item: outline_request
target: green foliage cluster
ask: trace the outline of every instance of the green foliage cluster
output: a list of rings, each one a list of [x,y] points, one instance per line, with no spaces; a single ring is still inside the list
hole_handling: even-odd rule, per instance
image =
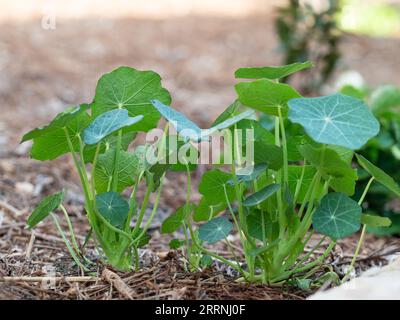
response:
[[[241,274],[241,279],[250,282],[281,283],[295,277],[299,283],[306,281],[324,261],[335,245],[336,241],[362,229],[360,245],[367,225],[378,226],[390,225],[389,219],[364,213],[362,205],[370,187],[375,181],[400,197],[400,188],[389,175],[355,152],[379,133],[380,125],[369,109],[361,100],[342,94],[313,98],[302,97],[294,88],[280,82],[282,78],[313,66],[308,62],[277,67],[243,68],[236,71],[236,77],[253,80],[239,83],[235,86],[238,97],[217,119],[210,129],[201,129],[183,114],[171,108],[169,93],[161,86],[160,77],[154,72],[122,67],[100,78],[93,102],[61,113],[46,127],[28,132],[22,140],[33,140],[31,156],[39,160],[53,159],[70,151],[80,177],[85,198],[85,210],[99,250],[104,253],[108,262],[118,269],[129,270],[135,259],[137,269],[139,264],[137,250],[149,241],[148,228],[157,211],[164,175],[170,169],[187,171],[186,202],[163,222],[160,232],[174,234],[176,238],[169,243],[172,249],[181,248],[186,256],[185,268],[192,270],[200,269],[217,260],[227,264]],[[168,136],[169,125],[173,125],[181,138],[180,145],[191,149],[200,141],[207,140],[216,131],[225,130],[228,149],[234,161],[229,165],[217,165],[203,174],[199,185],[200,201],[194,204],[191,199],[191,173],[193,167],[185,156],[178,165],[167,162],[173,151],[171,147],[172,136]],[[84,268],[88,262],[81,251],[70,226],[71,240],[66,238],[53,211],[60,207],[69,225],[68,215],[62,204],[63,192],[45,198],[33,212],[27,223],[33,228],[50,213],[77,264]],[[144,155],[151,145],[137,146],[133,152],[127,147],[138,132],[155,128],[161,116],[167,120],[163,137],[156,144],[157,152],[151,164]],[[353,200],[359,175],[353,164],[354,159],[370,178],[359,199]],[[209,245],[223,240],[232,253],[232,259],[220,256]],[[244,167],[244,158],[247,144],[254,144],[254,161]],[[263,115],[268,115],[274,122],[273,134],[257,121]],[[304,250],[315,231],[322,234],[322,239],[305,254]],[[142,180],[148,188],[140,205],[135,193]],[[238,129],[253,129],[253,138],[240,137],[236,134]],[[232,245],[228,235],[237,233],[241,246],[240,251]],[[150,196],[155,191],[156,199],[150,214],[145,218]],[[318,255],[324,241],[328,241],[328,246]],[[127,200],[124,191],[130,187],[130,196]],[[309,261],[315,253],[318,258]]]

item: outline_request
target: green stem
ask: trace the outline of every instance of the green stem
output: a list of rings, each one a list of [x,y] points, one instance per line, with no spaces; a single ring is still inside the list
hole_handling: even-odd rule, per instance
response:
[[[279,120],[281,132],[281,139],[283,151],[283,171],[284,181],[286,185],[288,182],[288,156],[287,143],[285,129],[284,124],[284,120],[282,116],[281,107],[278,107]]]
[[[68,226],[71,238],[72,244],[77,253],[80,253],[79,246],[78,242],[77,242],[76,238],[71,221],[70,222],[69,216],[64,206],[61,203],[60,207],[64,214],[64,216]]]
[[[346,282],[348,279],[352,270],[354,269],[354,266],[358,256],[365,236],[366,230],[366,225],[364,224],[362,228],[361,234],[353,257],[350,264],[349,268],[344,277],[342,280],[342,283]],[[364,190],[362,195],[357,203],[361,206],[366,196],[373,181],[374,181],[374,177],[371,177],[368,182]]]
[[[89,271],[80,261],[76,254],[74,250],[71,246],[62,229],[60,225],[56,216],[52,213],[51,214],[54,223],[64,242],[71,256],[75,262],[81,269],[85,271]]]
[[[135,234],[139,229],[143,220],[147,206],[153,188],[154,182],[153,184],[153,179],[149,179],[150,181],[146,191],[146,193],[143,200],[139,215],[134,229],[132,233]]]
[[[119,167],[120,161],[120,154],[122,142],[122,130],[121,128],[118,132],[118,135],[117,142],[115,150],[114,167],[112,179],[112,191],[117,192],[118,186]]]

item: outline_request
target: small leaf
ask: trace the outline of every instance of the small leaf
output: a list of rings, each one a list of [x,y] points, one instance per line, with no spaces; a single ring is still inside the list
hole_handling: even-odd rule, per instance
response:
[[[200,266],[203,268],[210,267],[212,265],[213,261],[213,259],[208,255],[202,255],[201,259],[200,260]]]
[[[212,125],[213,126],[215,126],[232,117],[236,115],[240,108],[244,107],[243,106],[238,100],[236,100],[226,108],[217,118]]]
[[[186,219],[193,210],[195,208],[194,207],[191,203],[189,206],[185,205],[184,205],[180,207],[172,214],[167,218],[164,221],[161,227],[161,233],[165,234],[172,233],[176,231],[181,228]]]
[[[273,80],[280,79],[288,76],[299,71],[313,67],[313,62],[307,61],[305,62],[296,62],[291,64],[280,66],[253,67],[249,68],[239,68],[235,73],[235,78],[258,79],[263,78]]]
[[[387,227],[391,226],[392,222],[388,217],[377,216],[377,215],[362,214],[361,217],[361,223],[371,227]]]
[[[184,240],[174,239],[170,241],[169,244],[170,249],[177,249],[185,245],[185,241]]]
[[[231,179],[231,175],[216,169],[207,172],[203,175],[201,181],[199,185],[199,191],[207,200],[208,204],[215,204],[226,203],[226,200],[224,188],[225,188],[229,201],[233,200],[235,196],[235,191],[233,186],[227,183]]]
[[[45,197],[37,206],[29,217],[27,221],[29,228],[33,228],[34,227],[40,222],[46,218],[50,213],[58,208],[61,204],[64,198],[64,191],[61,191],[61,192]]]
[[[280,189],[280,184],[272,184],[267,186],[253,194],[249,196],[243,201],[243,205],[247,207],[251,207],[256,206],[263,202]]]
[[[203,197],[200,201],[199,205],[197,206],[193,215],[193,220],[197,222],[202,221],[207,221],[213,218],[214,217],[219,213],[225,210],[227,206],[226,202],[222,202],[218,204],[209,204],[207,200],[207,198]]]
[[[141,237],[138,242],[136,242],[136,246],[137,248],[141,248],[148,244],[151,239],[151,237],[148,233],[144,233]],[[136,232],[132,232],[132,238],[136,240],[136,237],[140,235],[143,231],[143,229],[142,228],[138,228]]]
[[[289,100],[289,119],[293,122],[302,125],[309,136],[316,141],[320,143],[338,145],[353,150],[361,148],[367,141],[378,134],[380,125],[376,118],[372,114],[366,105],[360,100],[340,94],[336,94],[327,96],[314,98],[300,98]]]
[[[199,240],[206,241],[211,244],[215,243],[227,237],[231,231],[233,226],[231,222],[227,219],[223,217],[217,217],[200,226],[199,229]]]
[[[157,99],[164,103],[169,104],[171,101],[170,93],[161,85],[161,79],[159,75],[152,71],[141,71],[128,67],[120,67],[104,75],[99,80],[96,88],[96,92],[92,109],[94,117],[113,109],[125,109],[129,111],[129,116],[134,117],[140,115],[144,116],[143,120],[129,128],[133,131],[148,131],[156,127],[160,117],[160,115],[150,102],[151,99]]]
[[[398,196],[400,196],[400,188],[398,184],[394,181],[392,177],[387,174],[382,170],[374,165],[361,155],[360,154],[356,154],[357,159],[359,164],[372,176],[379,182]]]
[[[362,210],[358,203],[347,196],[343,193],[329,193],[322,198],[319,206],[314,213],[312,220],[314,229],[318,232],[328,236],[335,240],[344,238],[358,231],[360,227],[361,212]]]
[[[247,182],[255,180],[262,174],[266,172],[268,165],[263,163],[254,166],[250,166],[242,169],[241,170],[236,172],[237,180],[238,183]],[[232,178],[227,182],[227,183],[234,186],[234,182]]]
[[[117,192],[121,192],[128,187],[134,185],[135,179],[139,174],[140,167],[139,158],[135,154],[126,151],[120,150],[120,157],[118,171],[118,175]],[[102,154],[98,157],[98,161],[95,170],[94,175],[95,187],[97,192],[100,193],[108,191],[113,175],[114,171],[115,149],[109,149],[106,153]]]
[[[128,116],[128,111],[124,109],[115,109],[104,113],[97,117],[84,131],[84,140],[85,144],[90,145],[97,144],[100,140],[124,127],[132,125],[142,120],[144,116],[140,115],[133,118]]]
[[[104,192],[106,193],[101,193],[96,196],[96,206],[99,213],[112,225],[118,228],[122,228],[128,215],[129,209],[129,205],[125,199],[121,197],[121,195],[115,192]]]
[[[238,83],[235,87],[240,102],[244,105],[265,113],[276,116],[279,115],[278,108],[282,108],[282,114],[287,114],[287,103],[290,99],[301,97],[301,95],[294,89],[288,85],[279,83],[276,83],[266,79],[250,82],[246,82]]]
[[[53,121],[46,127],[40,129],[36,129],[28,133],[23,138],[23,142],[33,138],[33,143],[30,155],[34,159],[43,161],[46,160],[51,160],[70,152],[67,136],[70,138],[74,151],[79,151],[79,137],[81,133],[90,123],[90,117],[86,111],[89,105],[81,105],[80,107],[71,111],[67,111],[57,115]],[[67,133],[65,131],[66,128]]]

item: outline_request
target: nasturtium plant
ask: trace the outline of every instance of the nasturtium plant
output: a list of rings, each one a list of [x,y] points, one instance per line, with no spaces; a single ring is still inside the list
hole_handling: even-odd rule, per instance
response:
[[[160,76],[152,71],[141,71],[127,67],[121,67],[101,77],[97,85],[94,100],[91,104],[83,104],[75,108],[70,108],[58,115],[44,128],[35,129],[25,135],[21,141],[33,140],[31,157],[38,160],[47,160],[54,159],[67,153],[71,154],[81,182],[85,200],[85,208],[91,230],[86,239],[93,237],[98,250],[104,254],[110,264],[121,270],[131,270],[133,266],[139,267],[138,249],[149,241],[148,229],[155,215],[159,202],[165,170],[157,170],[146,161],[145,146],[137,146],[134,151],[129,151],[129,146],[136,136],[137,132],[150,130],[156,126],[160,118],[160,114],[151,104],[150,99],[157,99],[165,103],[170,103],[170,94],[161,85]],[[34,227],[51,213],[53,220],[62,236],[72,257],[79,267],[86,270],[90,262],[85,256],[70,226],[71,241],[67,239],[53,212],[60,207],[64,213],[64,217],[71,227],[71,222],[66,210],[62,205],[62,194],[57,194],[43,200],[28,220],[28,226]],[[144,198],[140,204],[137,198],[137,189],[143,182],[147,187]],[[151,192],[157,192],[151,214],[146,218]],[[136,224],[132,226],[132,219],[136,218]]]
[[[309,276],[323,270],[324,260],[334,248],[337,240],[362,230],[358,246],[349,270],[353,267],[367,227],[378,228],[391,226],[390,219],[377,216],[365,210],[364,201],[373,183],[400,197],[400,188],[392,177],[361,155],[359,149],[378,134],[380,125],[366,104],[356,98],[341,94],[305,99],[290,85],[279,83],[279,79],[313,66],[309,61],[280,67],[240,68],[235,77],[257,80],[239,83],[235,86],[238,97],[214,122],[210,129],[202,129],[184,115],[170,107],[171,99],[167,90],[162,87],[159,75],[151,71],[140,71],[127,67],[121,67],[101,77],[97,85],[93,102],[61,113],[46,127],[28,132],[22,141],[33,140],[31,156],[39,160],[54,159],[70,152],[80,179],[85,199],[85,209],[91,230],[86,239],[93,237],[95,245],[111,265],[120,270],[131,270],[133,265],[139,269],[138,249],[150,241],[149,228],[158,210],[164,178],[169,170],[186,172],[186,199],[162,224],[160,233],[174,235],[169,248],[183,251],[185,270],[198,271],[211,265],[214,259],[228,265],[241,275],[238,281],[258,282],[272,284],[308,283]],[[32,213],[27,225],[35,227],[50,214],[76,264],[85,271],[90,263],[76,238],[67,212],[62,204],[63,196],[63,192],[45,198]],[[192,171],[198,167],[189,161],[188,153],[196,152],[198,143],[211,140],[210,136],[221,131],[224,135],[224,159],[202,175],[198,188],[200,199],[196,204],[192,199]],[[146,132],[156,127],[161,116],[167,121],[162,135],[153,143],[129,147],[138,132]],[[62,209],[69,228],[70,240],[64,233],[53,211]],[[231,259],[212,251],[212,245],[222,240],[232,254]],[[241,248],[240,255],[231,243],[233,233],[237,233]],[[359,177],[370,177],[363,190],[356,189]],[[320,233],[322,238],[306,252],[314,233]],[[142,200],[137,198],[139,185],[146,189]],[[175,127],[177,133],[169,134],[169,126]],[[147,210],[151,198],[155,198],[151,209]],[[247,150],[253,150],[251,159],[247,154]],[[268,117],[269,125],[263,122]]]
[[[257,79],[249,82],[242,82],[236,85],[237,98],[215,121],[214,126],[232,119],[229,124],[231,135],[227,144],[233,159],[232,164],[218,165],[203,174],[199,186],[199,191],[202,197],[192,214],[193,221],[200,223],[199,229],[195,229],[189,216],[185,216],[185,223],[188,227],[190,239],[185,246],[192,252],[199,252],[227,264],[241,274],[244,281],[280,284],[294,277],[297,282],[307,281],[301,277],[308,273],[315,273],[335,246],[337,240],[355,233],[362,227],[363,231],[358,248],[361,244],[366,226],[388,226],[390,221],[377,219],[363,212],[363,202],[373,181],[378,181],[396,193],[395,183],[357,156],[360,166],[369,172],[372,177],[357,202],[353,199],[359,174],[354,161],[355,150],[359,149],[379,132],[379,124],[366,105],[360,100],[341,94],[312,98],[304,98],[293,88],[288,85],[279,83],[279,79],[309,67],[310,62],[278,67],[241,68],[234,75],[239,78]],[[176,127],[179,135],[188,140],[199,141],[198,136],[204,136],[195,124],[184,116],[157,103],[161,114]],[[213,252],[206,246],[223,240],[233,253],[232,261]],[[228,235],[234,231],[238,232],[243,254],[244,262],[232,249]],[[309,244],[314,232],[322,234],[322,238],[307,254],[303,250]],[[254,155],[252,161],[243,167],[244,152],[249,145],[253,145]],[[236,122],[237,115],[246,115],[246,106],[258,112]],[[195,128],[195,139],[182,132],[188,128]],[[324,240],[329,243],[313,261],[310,256],[320,251]],[[261,125],[261,119],[266,116],[272,121],[272,125]],[[236,134],[238,130],[252,130],[252,136]]]

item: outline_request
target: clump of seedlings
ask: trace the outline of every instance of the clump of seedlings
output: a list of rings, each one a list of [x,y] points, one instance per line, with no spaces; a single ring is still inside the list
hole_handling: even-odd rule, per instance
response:
[[[189,270],[195,270],[209,264],[216,259],[228,265],[240,274],[243,281],[279,284],[291,279],[305,281],[315,273],[335,246],[337,240],[348,236],[362,229],[360,240],[350,269],[354,266],[367,226],[389,226],[390,219],[363,213],[363,202],[372,183],[377,182],[400,196],[400,189],[393,179],[366,159],[355,152],[379,132],[379,124],[363,101],[341,94],[305,99],[291,86],[278,82],[284,77],[312,66],[310,61],[278,67],[244,68],[235,71],[236,78],[252,79],[234,86],[239,97],[216,120],[210,129],[201,129],[181,113],[170,107],[170,95],[161,85],[159,76],[154,72],[122,67],[104,76],[99,80],[93,102],[61,113],[48,126],[28,132],[21,141],[33,140],[31,157],[40,160],[51,160],[70,152],[80,178],[85,198],[85,208],[96,245],[111,265],[121,270],[130,270],[134,264],[138,269],[138,248],[145,245],[150,239],[147,231],[157,211],[164,176],[168,170],[187,171],[186,202],[165,220],[161,228],[162,233],[183,232],[170,243],[172,249],[183,248],[187,260],[185,267]],[[84,269],[88,262],[79,247],[67,212],[62,205],[63,191],[44,199],[33,212],[28,221],[29,227],[34,227],[50,214],[76,263]],[[202,175],[199,187],[201,198],[199,204],[191,201],[191,173],[197,164],[190,155],[197,154],[199,143],[211,140],[211,135],[223,131],[225,148],[224,159]],[[160,138],[154,143],[136,147],[133,152],[127,149],[138,131],[146,132],[157,126],[161,115],[168,121]],[[371,176],[359,200],[352,199],[358,177],[353,158]],[[216,253],[209,245],[224,240],[234,258],[228,259]],[[70,229],[71,239],[67,239],[53,211],[60,207]],[[140,205],[136,196],[138,186],[143,181],[148,188]],[[324,236],[309,252],[304,252],[315,232]],[[227,237],[235,230],[240,240],[241,254]],[[154,191],[157,195],[151,213],[145,217],[150,196]],[[274,121],[268,127],[259,119],[265,115]],[[326,241],[330,242],[321,254],[317,254]],[[176,134],[169,133],[169,126],[176,128]],[[130,187],[130,198],[124,196]],[[309,261],[316,253],[318,258]],[[134,217],[137,224],[131,224]]]

